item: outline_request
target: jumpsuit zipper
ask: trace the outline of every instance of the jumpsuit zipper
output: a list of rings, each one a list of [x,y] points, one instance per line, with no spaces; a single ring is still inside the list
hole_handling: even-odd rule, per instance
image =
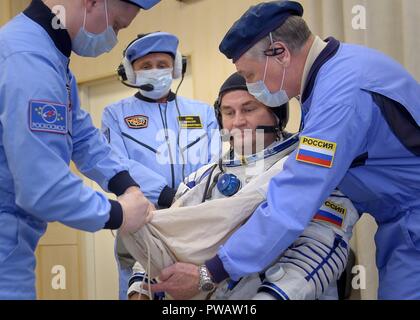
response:
[[[173,160],[170,143],[168,134],[167,119],[167,104],[166,102],[165,115],[165,121],[162,114],[161,105],[159,102],[159,109],[162,122],[165,132],[165,137],[169,152],[170,159],[171,165],[171,169],[172,185],[171,183],[172,189],[175,189],[175,180],[174,165]]]
[[[158,154],[158,151],[155,149],[146,144],[145,144],[131,136],[126,133],[122,132],[122,136],[123,136],[135,142],[151,151],[157,154]]]

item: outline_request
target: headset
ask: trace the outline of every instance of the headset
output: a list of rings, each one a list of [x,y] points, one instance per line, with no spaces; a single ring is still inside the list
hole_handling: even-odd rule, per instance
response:
[[[139,34],[136,39],[130,42],[127,47],[123,52],[123,58],[121,63],[117,69],[117,74],[121,82],[128,87],[140,89],[146,91],[153,91],[154,89],[153,85],[149,84],[138,86],[135,84],[136,80],[136,76],[131,62],[127,59],[126,54],[127,50],[139,40],[149,34]],[[175,57],[174,62],[173,78],[178,79],[182,78],[185,74],[187,70],[187,57],[183,56],[178,50]]]

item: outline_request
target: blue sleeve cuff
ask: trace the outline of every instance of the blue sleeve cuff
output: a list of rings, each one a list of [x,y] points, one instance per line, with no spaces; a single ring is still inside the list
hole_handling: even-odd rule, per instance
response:
[[[123,222],[123,212],[122,207],[118,201],[110,200],[109,200],[111,207],[110,215],[109,219],[105,225],[103,229],[108,229],[115,230],[120,228]]]
[[[139,186],[134,180],[131,176],[128,171],[122,171],[117,174],[109,181],[108,188],[111,192],[118,196],[122,195],[126,190],[128,188],[133,186],[138,187],[140,187]]]
[[[158,201],[158,206],[161,208],[169,208],[172,204],[174,198],[176,194],[176,190],[167,186],[165,186],[160,194]]]
[[[229,278],[229,275],[226,271],[220,258],[219,258],[217,254],[216,256],[209,260],[205,262],[205,264],[210,273],[212,277],[212,279],[215,283],[219,283],[228,278]]]

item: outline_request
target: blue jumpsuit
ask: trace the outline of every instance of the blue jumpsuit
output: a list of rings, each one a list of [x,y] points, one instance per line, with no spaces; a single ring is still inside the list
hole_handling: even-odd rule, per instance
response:
[[[220,142],[220,135],[218,125],[213,108],[205,103],[178,96],[175,101],[175,95],[170,92],[167,103],[157,103],[137,93],[136,95],[122,100],[107,107],[104,111],[102,121],[102,130],[116,152],[124,159],[128,159],[128,164],[132,177],[139,183],[144,194],[151,202],[159,206],[168,207],[180,183],[190,174],[219,156]],[[179,120],[189,116],[193,118],[180,123]]]
[[[93,232],[105,228],[118,228],[122,221],[122,208],[117,202],[109,201],[104,195],[84,186],[82,180],[70,171],[69,164],[72,159],[83,174],[99,183],[105,189],[120,195],[128,186],[136,185],[127,172],[128,167],[121,165],[118,158],[111,150],[101,132],[93,126],[89,115],[80,108],[76,81],[68,68],[71,49],[71,40],[66,30],[54,30],[51,25],[53,14],[41,1],[33,1],[29,8],[0,29],[0,245],[0,299],[35,299],[35,260],[34,251],[40,238],[46,230],[47,222],[57,221],[71,227]]]
[[[271,180],[267,202],[260,206],[246,224],[235,233],[220,250],[217,256],[206,264],[219,279],[227,276],[226,271],[233,279],[262,270],[292,243],[307,225],[322,202],[336,186],[351,199],[359,212],[369,212],[375,219],[379,226],[375,239],[377,250],[376,260],[379,271],[379,298],[386,299],[395,298],[420,299],[420,85],[402,66],[383,54],[365,47],[340,43],[330,37],[327,46],[318,57],[310,71],[302,99],[305,124],[299,148],[287,160],[284,171]]]

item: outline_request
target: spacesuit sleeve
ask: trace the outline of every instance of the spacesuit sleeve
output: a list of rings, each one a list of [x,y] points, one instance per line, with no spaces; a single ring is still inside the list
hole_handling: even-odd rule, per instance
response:
[[[60,75],[54,64],[43,56],[31,53],[20,53],[9,57],[1,63],[0,76],[0,113],[2,141],[9,168],[13,179],[16,205],[33,216],[47,222],[58,221],[68,226],[87,231],[96,231],[102,229],[110,217],[111,204],[105,196],[83,185],[83,181],[71,172],[69,166],[72,144],[71,138],[68,132],[68,124],[65,119],[68,111],[68,97],[65,80]]]
[[[113,149],[119,157],[122,162],[127,165],[130,174],[137,183],[139,184],[142,191],[149,201],[155,204],[162,205],[163,199],[167,194],[169,199],[174,196],[176,191],[168,187],[168,184],[165,178],[137,161],[130,159],[125,143],[118,125],[118,120],[114,116],[110,110],[106,108],[103,113],[102,118],[102,131],[108,141]],[[170,206],[165,203],[164,207],[168,207]]]
[[[364,146],[371,115],[367,107],[362,113],[364,104],[349,100],[345,103],[339,103],[340,97],[335,101],[336,95],[330,94],[331,100],[326,93],[322,98],[315,96],[306,120],[305,128],[301,134],[301,141],[297,150],[293,152],[286,162],[283,171],[273,178],[269,185],[267,201],[261,204],[246,223],[231,236],[215,257],[205,263],[217,282],[229,276],[237,281],[240,277],[264,270],[269,265],[302,233],[324,200],[328,197],[343,178],[355,158],[361,154]],[[296,160],[297,156],[303,147],[302,142],[305,137],[324,141],[320,145],[334,143],[335,147],[332,157],[328,157],[331,167],[321,166],[315,163],[316,159],[310,163]],[[323,149],[318,147],[319,159],[324,163]]]
[[[129,297],[134,294],[139,293],[146,296],[150,298],[148,290],[142,288],[142,283],[144,283],[146,288],[146,284],[150,281],[151,284],[156,284],[157,282],[155,279],[149,280],[148,276],[143,268],[139,262],[136,262],[133,268],[133,274],[129,280],[128,285],[127,296]],[[163,292],[161,293],[155,293],[153,296],[153,300],[161,300],[166,296]]]
[[[347,265],[349,250],[353,227],[359,218],[359,214],[352,204],[350,200],[336,190],[323,204],[300,237],[281,255],[276,264],[266,271],[266,278],[258,290],[257,299],[267,298],[266,293],[274,299],[289,300],[309,300],[320,299],[330,286],[334,286]]]

